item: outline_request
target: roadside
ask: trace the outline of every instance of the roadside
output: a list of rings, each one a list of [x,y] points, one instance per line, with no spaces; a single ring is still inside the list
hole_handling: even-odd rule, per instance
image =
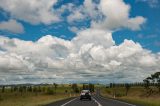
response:
[[[134,87],[130,88],[130,91],[129,89],[127,96],[126,93],[125,88],[121,87],[117,87],[113,89],[114,88],[107,88],[103,87],[102,89],[101,87],[101,95],[104,97],[110,98],[122,101],[129,103],[138,105],[143,106],[160,106],[160,96],[159,94],[155,94],[148,97],[147,98],[146,93],[143,87]]]
[[[75,93],[71,87],[72,86],[67,84],[63,85],[58,84],[55,87],[53,84],[47,85],[28,85],[30,86],[26,85],[26,86],[19,85],[11,87],[9,86],[8,88],[7,86],[5,87],[2,86],[0,89],[0,106],[41,106],[54,102],[66,99],[77,96],[78,94],[79,93]]]
[[[62,94],[48,95],[43,94],[39,95],[31,95],[33,94],[29,95],[19,96],[20,95],[14,96],[14,95],[10,98],[11,97],[6,97],[8,98],[0,101],[0,106],[40,106],[50,103],[61,100],[65,99],[70,98],[70,96],[66,94]]]

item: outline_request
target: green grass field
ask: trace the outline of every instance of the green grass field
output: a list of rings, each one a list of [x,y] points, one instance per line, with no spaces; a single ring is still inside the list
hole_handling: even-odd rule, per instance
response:
[[[155,92],[156,93],[154,93],[148,97],[145,95],[147,95],[145,90],[144,87],[131,87],[126,97],[126,91],[124,87],[117,87],[113,89],[114,88],[107,88],[103,87],[102,89],[101,87],[101,95],[105,97],[108,97],[113,98],[114,96],[113,97],[114,93],[112,92],[116,92],[116,98],[114,98],[120,100],[135,104],[138,104],[144,106],[160,106],[160,94]]]
[[[45,91],[37,92],[22,92],[22,93],[17,91],[12,93],[10,88],[5,88],[5,92],[3,94],[2,91],[1,93],[2,89],[0,89],[0,106],[42,106],[42,105],[50,103],[56,101],[68,98],[75,96],[78,96],[79,94],[74,93],[73,90],[72,90],[70,85],[67,84],[63,85],[58,85],[56,91],[55,88],[54,89],[53,85],[43,86],[41,86],[41,89],[46,89]],[[52,92],[47,92],[47,88],[50,87]]]

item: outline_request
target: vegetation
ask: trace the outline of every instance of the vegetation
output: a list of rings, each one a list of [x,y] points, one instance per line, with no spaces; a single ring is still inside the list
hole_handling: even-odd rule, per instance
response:
[[[101,95],[105,97],[114,98],[124,101],[129,102],[134,104],[138,104],[144,106],[160,106],[160,72],[157,72],[148,77],[143,80],[143,83],[138,83],[122,84],[124,83],[118,84],[112,83],[108,86],[102,88],[101,91]]]
[[[126,97],[130,88],[130,86],[127,82],[125,85],[126,93]]]
[[[91,90],[89,91],[94,92],[96,87],[97,88],[101,88],[101,95],[105,97],[108,97],[117,99],[135,104],[138,104],[144,106],[160,106],[160,72],[157,72],[144,79],[143,82],[139,83],[112,83],[111,82],[109,86],[103,86],[99,84],[75,84],[77,83],[71,84],[57,84],[55,83],[51,84],[47,84],[33,85],[29,84],[19,85],[6,85],[0,86],[0,106],[36,106],[50,103],[51,102],[74,96],[78,96],[80,91],[83,89]]]
[[[72,90],[70,85],[66,84],[64,85],[54,83],[52,84],[33,85],[6,85],[0,86],[0,106],[36,106],[50,103],[51,102],[67,98],[74,96],[78,96],[80,94],[77,94]],[[78,85],[77,87],[79,87]]]
[[[89,90],[92,92],[94,92],[94,84],[83,84],[83,87],[81,88]]]
[[[145,78],[147,79],[142,80],[144,81],[144,86],[146,90],[146,92],[148,93],[148,97],[149,96],[155,92],[156,92],[153,88],[153,87],[156,88],[157,88],[158,92],[156,93],[159,93],[160,95],[160,72],[157,72],[151,75],[152,76]]]
[[[83,89],[88,89],[92,91],[94,91],[94,85],[92,84],[58,84],[54,83],[52,84],[47,84],[33,85],[29,84],[15,85],[6,85],[0,86],[0,106],[37,106],[47,104],[51,102],[52,102],[63,99],[75,96],[79,96],[79,92]]]

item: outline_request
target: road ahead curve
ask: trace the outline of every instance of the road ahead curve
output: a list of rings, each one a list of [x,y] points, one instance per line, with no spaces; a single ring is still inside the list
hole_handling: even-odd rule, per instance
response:
[[[75,98],[73,98],[65,100],[60,101],[46,105],[47,106],[137,106],[132,104],[131,104],[115,100],[111,99],[102,98],[102,97],[98,95],[94,95],[93,97],[92,95],[92,99],[91,101],[87,100],[82,100],[84,101],[79,100],[79,97]]]

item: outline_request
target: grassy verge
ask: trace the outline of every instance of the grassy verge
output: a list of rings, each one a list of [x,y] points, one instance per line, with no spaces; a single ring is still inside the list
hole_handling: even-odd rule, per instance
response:
[[[113,92],[116,92],[116,99],[128,102],[129,103],[136,104],[142,106],[160,106],[160,94],[156,93],[155,93],[148,97],[147,98],[146,93],[143,87],[132,87],[129,91],[127,97],[125,93],[125,88],[121,87],[118,87],[114,89],[112,88],[102,88],[101,91],[101,95],[105,97],[113,98]]]
[[[12,98],[4,99],[0,101],[0,106],[39,106],[55,101],[67,98],[69,96],[65,95],[40,95],[34,96],[36,95],[32,95],[28,96],[16,96]]]
[[[52,102],[57,101],[68,98],[75,96],[77,96],[79,95],[74,93],[69,85],[58,85],[58,87],[56,89],[52,86],[54,85],[48,85],[46,86],[41,86],[41,92],[36,91],[35,93],[35,91],[29,92],[26,90],[22,92],[17,91],[13,92],[12,93],[10,88],[6,88],[5,91],[6,92],[1,93],[2,89],[0,89],[0,106],[40,106],[51,103]],[[45,88],[45,91],[43,91],[43,88]],[[48,91],[49,86],[50,88]],[[37,88],[39,88],[38,86]]]

